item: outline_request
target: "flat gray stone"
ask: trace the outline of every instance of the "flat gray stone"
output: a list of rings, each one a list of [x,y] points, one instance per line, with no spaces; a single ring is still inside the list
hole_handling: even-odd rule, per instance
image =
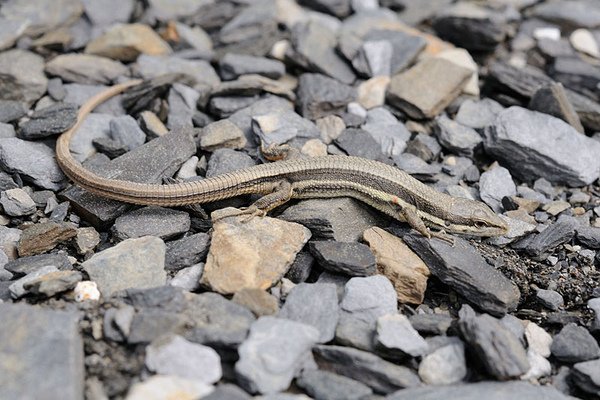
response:
[[[90,279],[96,282],[101,293],[106,300],[116,291],[132,288],[148,288],[166,284],[166,274],[164,266],[166,246],[162,240],[151,236],[135,239],[128,239],[107,250],[97,253],[81,265],[90,277]]]
[[[232,80],[237,78],[242,75],[249,74],[259,74],[274,79],[278,79],[285,74],[285,66],[281,61],[265,58],[267,57],[259,57],[241,54],[228,53],[219,61],[220,75],[225,80]]]
[[[417,357],[422,356],[428,351],[428,345],[424,338],[414,329],[406,316],[401,314],[388,314],[382,316],[377,319],[377,323],[376,334],[374,339],[378,353],[388,358],[401,359],[407,357]]]
[[[485,98],[477,101],[476,100],[468,99],[462,102],[455,117],[455,121],[461,124],[475,129],[480,130],[493,123],[497,115],[505,108],[493,99]]]
[[[0,198],[0,202],[6,214],[10,216],[23,216],[32,214],[37,210],[36,205],[32,198],[22,189],[16,188],[14,189],[10,189],[2,192]]]
[[[551,349],[552,355],[561,361],[571,363],[591,360],[600,357],[600,346],[594,337],[590,334],[586,328],[578,326],[574,323],[569,323],[555,336],[552,342]]]
[[[44,189],[54,190],[58,190],[62,188],[66,185],[66,178],[56,162],[54,151],[49,147],[41,143],[25,141],[17,138],[7,138],[5,139],[0,139],[0,164],[6,172],[20,174],[26,181],[31,182]]]
[[[584,133],[584,129],[581,123],[580,119],[569,100],[562,84],[558,83],[552,83],[539,88],[532,96],[528,106],[528,109],[548,114],[561,119],[573,126],[579,133]]]
[[[467,300],[479,308],[493,315],[502,316],[508,312],[516,309],[520,298],[520,292],[516,285],[506,278],[503,274],[487,263],[476,249],[463,239],[454,237],[454,246],[436,239],[430,240],[416,234],[410,234],[403,237],[408,246],[422,258],[429,268],[432,274],[436,276],[443,282],[453,288]]]
[[[482,142],[481,136],[472,128],[460,124],[452,120],[445,115],[442,115],[436,119],[437,126],[436,133],[438,140],[443,147],[461,156],[472,156],[475,148]]]
[[[35,111],[29,120],[20,125],[19,138],[27,140],[33,140],[59,134],[65,131],[73,126],[77,120],[77,106],[67,103],[57,103],[50,106]]]
[[[503,167],[498,166],[492,168],[482,174],[479,181],[480,187],[480,198],[493,210],[498,213],[503,211],[502,200],[505,197],[515,196],[517,193],[516,187],[509,171]]]
[[[362,126],[362,129],[368,132],[381,146],[381,151],[385,156],[392,157],[399,155],[407,148],[407,141],[411,138],[411,134],[405,126],[387,109],[383,107],[376,107],[368,111],[365,122]]]
[[[213,68],[207,61],[201,60],[191,60],[175,57],[157,56],[141,54],[137,59],[135,68],[141,75],[145,79],[152,79],[163,75],[175,73],[180,74],[184,74],[192,80],[191,85],[205,85],[211,87],[215,86],[221,81]]]
[[[47,265],[38,268],[32,271],[23,277],[15,281],[13,281],[9,287],[10,294],[13,299],[18,299],[29,293],[29,290],[25,288],[25,285],[36,280],[37,279],[51,273],[57,272],[58,271],[56,267],[51,265]]]
[[[139,126],[135,119],[128,115],[113,118],[110,122],[110,135],[112,139],[117,141],[123,145],[126,149],[130,151],[144,144],[146,140],[146,135]]]
[[[3,322],[0,327],[0,398],[11,399],[41,398],[73,400],[84,399],[84,377],[85,373],[83,344],[78,327],[79,316],[78,312],[50,310],[24,304],[8,304],[0,304],[0,318]]]
[[[134,0],[104,0],[100,1],[94,0],[80,0],[84,8],[85,14],[95,26],[107,26],[113,23],[125,23],[129,22],[132,13],[134,9],[135,4]]]
[[[188,231],[191,224],[191,220],[188,212],[155,206],[149,206],[129,212],[117,218],[113,226],[114,235],[120,240],[143,237],[144,236],[155,236],[165,240],[172,238]]]
[[[0,100],[0,123],[6,123],[18,120],[18,119],[27,114],[27,110],[21,102],[13,100]]]
[[[106,89],[107,87],[103,85],[87,85],[76,83],[63,84],[63,87],[66,93],[62,101],[74,104],[81,106],[91,97]],[[103,103],[94,109],[95,113],[107,114],[115,116],[120,116],[125,114],[125,110],[121,104],[123,97],[122,95],[117,95]]]
[[[594,360],[574,364],[571,376],[576,385],[583,390],[589,393],[597,395],[600,391],[600,360]]]
[[[564,1],[560,1],[546,2],[534,7],[532,11],[534,16],[547,20],[555,22],[567,27],[574,28],[595,28],[600,26],[600,10],[598,10],[596,3],[592,0]]]
[[[78,19],[82,12],[83,8],[79,0],[60,0],[56,1],[50,0],[10,0],[4,4],[0,14],[11,20],[28,20],[29,24],[25,32],[26,35],[33,37],[40,36],[45,33],[64,25],[68,26],[73,22]],[[48,10],[48,12],[40,12],[40,10]]]
[[[235,370],[240,384],[249,392],[257,392],[264,394],[279,392],[287,389],[293,379],[310,355],[310,349],[318,341],[319,333],[314,327],[289,320],[266,316],[260,318],[251,326],[249,336],[241,345],[238,350],[240,359],[235,365]],[[283,347],[284,352],[280,351]]]
[[[418,371],[419,377],[426,383],[432,385],[448,385],[458,383],[466,377],[467,373],[467,363],[465,355],[465,346],[457,337],[452,342],[435,349],[428,354],[424,356],[419,365]]]
[[[124,77],[129,75],[129,68],[120,62],[104,57],[88,54],[63,54],[55,57],[46,64],[45,71],[52,76],[59,76],[63,81],[84,84],[110,84],[116,81],[120,77]]]
[[[206,253],[207,255],[210,241],[210,237],[208,234],[200,232],[182,238],[178,240],[171,241],[166,243],[167,247],[166,252],[165,268],[168,270],[179,270],[186,267],[189,267],[205,259]]]
[[[497,159],[510,170],[512,174],[522,180],[529,181],[542,177],[553,183],[564,184],[577,187],[586,185],[597,179],[600,174],[600,159],[596,156],[600,150],[600,143],[577,132],[575,128],[561,120],[548,115],[530,111],[523,108],[514,106],[503,111],[499,114],[493,125],[485,129],[484,146],[486,151]],[[538,134],[545,131],[544,135]],[[577,157],[572,156],[577,153]]]
[[[30,105],[40,98],[46,92],[48,81],[44,73],[44,61],[42,57],[31,52],[19,49],[14,49],[0,53],[0,70],[3,71],[0,77],[0,99],[7,100],[15,100],[24,102]],[[4,5],[2,10],[3,14],[8,7]],[[20,1],[18,3],[25,3],[26,2]]]
[[[350,378],[327,371],[319,370],[305,370],[302,374],[296,381],[297,385],[306,391],[306,393],[315,399],[328,400],[342,399],[347,400],[360,400],[373,394],[372,389],[362,383]]]
[[[28,27],[30,22],[26,20],[13,20],[2,17],[0,17],[0,50],[5,50],[11,48]]]
[[[351,276],[367,276],[374,275],[376,271],[376,262],[375,257],[367,245],[360,243],[345,242],[325,241],[315,241],[310,244],[310,249],[315,258],[323,268],[331,272],[343,274]]]
[[[543,305],[549,309],[553,311],[557,311],[561,307],[564,305],[564,301],[563,296],[559,293],[553,290],[538,289],[536,293],[537,300]]]
[[[168,98],[169,108],[169,113],[167,123],[168,128],[172,130],[184,128],[193,128],[193,123],[192,118],[196,112],[197,102],[200,97],[200,93],[191,87],[178,83],[173,83],[169,92]]]
[[[305,73],[300,76],[298,84],[298,107],[302,116],[309,119],[314,120],[331,114],[335,114],[345,109],[346,105],[357,98],[355,89],[350,86],[323,75],[312,73]]]
[[[288,319],[312,326],[318,330],[320,334],[318,342],[323,343],[329,342],[334,338],[339,316],[339,310],[336,286],[332,284],[314,283],[315,284],[301,283],[293,288],[288,295],[284,304],[277,315],[280,318]]]

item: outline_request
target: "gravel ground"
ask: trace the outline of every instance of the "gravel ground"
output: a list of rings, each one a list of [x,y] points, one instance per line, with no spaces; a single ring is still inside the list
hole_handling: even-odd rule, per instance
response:
[[[0,0],[0,399],[211,399],[316,400],[537,399],[600,399],[600,133],[600,2],[591,0]],[[427,238],[352,198],[313,199],[289,202],[263,217],[218,217],[253,203],[257,196],[245,196],[196,207],[139,207],[99,197],[71,184],[55,161],[56,137],[76,123],[78,107],[105,87],[140,77],[145,83],[102,104],[83,122],[71,144],[72,155],[93,173],[116,179],[154,184],[199,180],[263,163],[258,144],[287,143],[308,158],[330,154],[359,156],[396,166],[441,192],[484,202],[505,220],[510,229],[505,236],[483,239],[455,236],[454,244]]]

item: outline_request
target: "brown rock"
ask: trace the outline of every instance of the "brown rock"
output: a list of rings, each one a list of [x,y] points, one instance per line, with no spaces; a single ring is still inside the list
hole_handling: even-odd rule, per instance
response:
[[[218,219],[214,222],[212,240],[201,283],[222,294],[229,294],[237,292],[244,288],[255,288],[265,290],[274,285],[288,270],[298,253],[309,239],[311,235],[310,231],[301,225],[267,217],[256,217],[250,218],[246,215],[231,217],[225,216],[238,210],[228,208],[212,213],[213,220]]]
[[[171,52],[170,46],[155,32],[148,25],[137,23],[132,24],[120,24],[116,25],[110,29],[104,34],[88,43],[85,49],[85,53],[102,56],[123,61],[135,61],[140,54],[157,55],[163,55]]]
[[[232,301],[252,311],[257,317],[276,314],[279,309],[278,300],[272,295],[261,289],[244,288],[234,294]]]
[[[385,94],[391,79],[387,76],[378,76],[362,82],[357,88],[358,98],[358,103],[368,110],[372,108],[382,106],[385,102]]]
[[[39,254],[52,249],[59,243],[68,240],[76,235],[76,228],[70,223],[63,222],[59,223],[50,221],[48,222],[36,224],[24,230],[18,244],[18,252],[20,257]]]
[[[425,291],[427,287],[427,281],[430,271],[423,261],[399,238],[377,227],[373,227],[366,230],[363,235],[364,240],[368,243],[376,258],[378,272],[388,278],[393,284],[398,296],[398,300],[402,303],[420,304],[423,300]]]
[[[200,141],[200,147],[206,151],[213,151],[219,148],[241,149],[246,145],[247,140],[243,132],[239,127],[228,120],[224,119],[211,123],[204,128],[201,134]]]
[[[92,227],[86,227],[82,228],[78,228],[76,235],[76,244],[77,250],[79,254],[85,254],[93,251],[95,247],[99,244],[100,240],[100,236],[98,232]]]
[[[420,62],[408,70],[394,76],[391,81],[388,89],[387,98],[392,105],[407,113],[410,117],[418,119],[425,119],[434,117],[442,111],[458,96],[469,80],[473,72],[442,58],[429,58]]]

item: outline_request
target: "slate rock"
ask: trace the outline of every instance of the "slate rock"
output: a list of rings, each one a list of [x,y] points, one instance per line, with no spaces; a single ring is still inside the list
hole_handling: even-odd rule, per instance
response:
[[[232,301],[250,310],[255,315],[259,317],[267,315],[275,315],[279,310],[279,300],[274,296],[263,290],[257,289],[242,289],[234,294]],[[337,300],[336,305],[337,307]]]
[[[353,83],[356,77],[352,69],[340,55],[336,52],[337,40],[336,33],[323,24],[316,20],[312,21],[308,21],[295,24],[292,29],[291,36],[292,51],[289,57],[305,69],[309,71],[324,74],[336,79],[345,84],[349,84]]]
[[[452,120],[445,115],[442,115],[436,119],[437,126],[436,135],[441,145],[447,149],[461,156],[472,156],[475,148],[482,142],[481,136],[472,128],[460,124]]]
[[[492,168],[482,174],[479,181],[480,187],[480,198],[493,210],[498,213],[503,211],[502,200],[505,197],[515,196],[517,193],[515,185],[509,171],[505,168],[499,166]]]
[[[153,140],[113,160],[102,167],[102,171],[95,171],[100,175],[107,175],[114,179],[144,183],[162,183],[162,178],[173,176],[183,162],[189,159],[197,150],[190,130],[179,130]],[[61,194],[69,201],[76,212],[84,219],[89,221],[95,226],[104,226],[122,214],[129,206],[120,202],[106,199],[100,196],[94,195],[76,187],[71,187]],[[165,148],[172,149],[165,153]]]
[[[502,325],[499,320],[487,314],[477,315],[468,305],[464,305],[459,312],[459,327],[466,342],[481,361],[489,374],[498,379],[505,380],[522,375],[528,371],[530,367],[525,349],[516,336]]]
[[[409,317],[409,320],[412,326],[419,332],[424,334],[443,335],[450,329],[454,320],[451,316],[444,314],[430,314],[422,313],[420,314],[415,314]]]
[[[86,16],[90,19],[93,24],[99,26],[106,26],[118,22],[124,23],[129,21],[135,5],[133,0],[105,0],[101,2],[93,0],[82,0],[82,2]]]
[[[220,148],[241,149],[245,147],[247,140],[240,128],[227,119],[217,121],[213,122],[204,127],[199,137],[199,147],[205,151],[213,151]]]
[[[36,0],[32,1],[22,0],[12,0],[3,5],[2,15],[9,19],[16,20],[29,19],[29,24],[24,34],[34,37],[45,33],[64,25],[68,25],[77,19],[81,14],[83,10],[81,3],[75,0],[62,0],[55,2],[48,0]],[[39,13],[39,10],[53,10],[54,12]],[[56,11],[51,8],[56,6]]]
[[[27,114],[27,110],[22,102],[14,100],[6,100],[2,99],[0,102],[0,123],[6,123],[18,120],[18,119]]]
[[[67,92],[62,101],[66,103],[72,103],[81,106],[91,97],[106,89],[106,86],[102,85],[86,85],[75,83],[68,84],[64,84],[63,89]],[[94,109],[94,113],[101,113],[115,116],[119,116],[125,114],[125,109],[121,103],[123,99],[123,95],[116,95]],[[78,132],[83,133],[80,129]]]
[[[576,57],[557,57],[549,70],[549,74],[557,81],[562,83],[567,87],[596,101],[600,100],[600,96],[596,92],[597,86],[600,82],[600,69]]]
[[[580,134],[572,127],[563,121],[545,114],[534,112],[515,106],[501,112],[492,126],[488,127],[485,131],[484,144],[486,152],[495,157],[510,169],[511,173],[520,179],[529,181],[542,177],[553,183],[564,184],[572,186],[584,186],[597,179],[600,172],[600,161],[595,155],[600,149],[600,143]],[[547,132],[542,137],[538,132]],[[571,156],[578,153],[578,157]]]
[[[368,111],[365,122],[362,126],[362,129],[368,132],[375,141],[379,143],[381,147],[381,152],[386,156],[391,157],[399,155],[407,148],[407,142],[411,137],[410,133],[403,123],[397,120],[389,110],[383,107],[377,107]]]
[[[373,275],[376,271],[376,262],[375,257],[367,245],[360,243],[325,241],[318,241],[310,243],[310,250],[322,267],[331,272],[344,274],[352,276],[368,276]]]
[[[200,93],[192,87],[178,83],[173,83],[169,91],[168,99],[169,107],[169,113],[167,121],[168,128],[172,130],[184,128],[192,128],[193,124],[192,119],[196,111],[197,103],[200,97]]]
[[[251,400],[252,398],[249,394],[237,386],[233,384],[227,383],[223,383],[216,386],[213,392],[208,395],[203,397],[203,400]]]
[[[262,394],[273,393],[287,389],[295,375],[303,365],[304,361],[310,356],[310,349],[318,341],[319,332],[311,326],[288,320],[266,316],[260,318],[252,324],[248,338],[242,343],[238,350],[240,358],[235,365],[235,369],[239,383],[249,392],[258,392]],[[278,351],[282,348],[286,348],[285,352]]]
[[[280,144],[288,142],[297,139],[304,141],[307,139],[314,139],[320,137],[320,132],[314,123],[302,117],[294,112],[285,110],[256,116],[252,119],[254,132],[260,140],[263,145],[268,146],[273,143]]]
[[[5,213],[10,216],[24,216],[33,214],[36,210],[36,205],[27,192],[19,188],[5,190],[1,193],[0,202]]]
[[[356,92],[352,87],[337,81],[321,74],[311,73],[305,73],[300,76],[298,83],[298,89],[297,93],[298,99],[298,107],[302,116],[309,119],[314,120],[333,114],[339,113],[345,109],[346,105],[356,99]]]
[[[462,102],[455,117],[456,122],[480,131],[493,123],[499,113],[504,109],[501,104],[489,98],[484,98],[477,101],[476,100],[468,99]]]
[[[598,395],[600,391],[600,360],[595,360],[591,361],[587,361],[578,363],[573,366],[571,377],[577,386],[586,392]]]
[[[446,400],[475,400],[484,398],[488,400],[503,400],[513,398],[517,398],[521,400],[567,400],[571,397],[562,393],[551,386],[542,386],[520,381],[500,382],[485,381],[476,383],[467,383],[445,386],[425,386],[421,388],[413,388],[399,391],[388,397],[387,400],[431,400],[443,398]]]
[[[21,36],[30,24],[29,20],[12,20],[4,17],[0,17],[0,50],[5,50],[13,47],[15,43]]]
[[[373,160],[384,161],[386,158],[382,152],[380,144],[366,131],[362,129],[352,128],[348,128],[333,142],[338,146],[348,155],[365,158]]]
[[[396,293],[391,283],[386,277],[379,275],[363,278],[357,277],[350,279],[346,284],[343,298],[340,304],[340,316],[336,331],[336,339],[339,343],[365,350],[374,350],[373,336],[376,330],[377,320],[380,316],[397,312],[397,298]]]
[[[355,400],[359,400],[372,395],[373,391],[367,386],[356,380],[339,375],[331,372],[319,370],[305,370],[296,381],[297,385],[308,393],[312,398],[322,400],[335,400],[340,399]]]
[[[189,267],[185,267],[177,271],[174,277],[169,281],[169,285],[183,289],[191,292],[199,289],[200,285],[199,281],[200,281],[204,268],[204,263],[198,263]]]
[[[288,295],[285,302],[277,316],[280,318],[288,319],[312,326],[319,331],[318,343],[325,343],[330,341],[334,338],[339,316],[339,310],[336,286],[332,284],[316,283],[311,284],[305,283],[301,283],[294,287]]]
[[[525,245],[526,252],[533,257],[540,260],[546,258],[549,252],[553,250],[558,246],[571,240],[575,236],[576,223],[571,220],[563,220],[550,225],[544,231],[537,235]]]
[[[42,57],[29,51],[18,49],[14,49],[0,53],[0,68],[3,72],[0,78],[0,99],[5,100],[14,100],[26,103],[30,105],[40,98],[46,92],[48,81],[44,73],[44,61]],[[2,13],[6,15],[7,7],[3,7]]]
[[[155,236],[165,240],[172,238],[188,231],[191,223],[190,217],[187,212],[166,208],[154,206],[148,206],[127,213],[117,218],[114,223],[113,230],[115,237],[121,240],[146,236]]]
[[[30,142],[15,138],[0,139],[0,164],[7,173],[17,173],[27,181],[35,184],[44,189],[58,190],[64,187],[67,180],[56,162],[54,150],[42,143]]]
[[[481,256],[478,251],[464,240],[459,238],[454,238],[454,246],[439,240],[429,240],[417,234],[410,234],[403,237],[407,245],[424,260],[433,275],[437,276],[440,280],[454,289],[466,299],[481,309],[493,315],[501,316],[516,308],[520,297],[520,293],[516,285],[486,262]]]
[[[16,133],[15,129],[12,124],[0,123],[0,138],[11,138],[16,137]]]
[[[322,345],[318,345],[313,348],[313,353],[320,368],[358,381],[368,386],[376,393],[385,395],[395,392],[396,390],[418,386],[420,385],[420,381],[416,374],[406,367],[394,364],[384,360],[371,353],[347,347]]]
[[[46,63],[45,71],[52,76],[57,76],[66,82],[73,82],[83,84],[110,84],[119,78],[129,75],[129,69],[121,63],[108,58],[87,54],[62,54],[55,57]]]
[[[580,226],[576,227],[577,236],[577,240],[585,246],[592,249],[600,249],[600,228],[592,227]]]
[[[467,374],[467,369],[464,343],[457,338],[451,338],[454,339],[449,343],[433,350],[423,357],[418,369],[419,376],[426,384],[433,385],[448,385],[457,383],[463,380]]]
[[[165,265],[166,270],[179,270],[186,267],[189,267],[203,260],[208,252],[208,247],[210,238],[208,234],[202,232],[187,236],[178,240],[167,242]]]
[[[224,148],[215,150],[209,160],[206,175],[207,178],[250,167],[256,165],[256,162],[248,155],[242,152],[226,148]]]
[[[220,380],[222,376],[220,358],[214,349],[206,346],[190,342],[180,336],[175,335],[164,338],[162,338],[150,344],[146,349],[145,365],[149,370],[161,375],[168,375],[195,380],[208,384],[213,384]]]
[[[594,337],[590,334],[586,328],[578,326],[574,323],[569,323],[563,327],[561,331],[555,336],[552,342],[551,349],[552,355],[561,361],[566,362],[573,363],[591,360],[600,357],[600,347]]]
[[[437,115],[459,95],[471,76],[472,72],[449,61],[439,58],[429,58],[420,62],[408,70],[393,77],[388,88],[387,100],[393,106],[401,110],[411,117],[417,119],[424,119],[431,118]]]
[[[411,34],[403,31],[383,29],[372,29],[363,36],[362,38],[365,43],[372,42],[385,42],[389,43],[391,48],[390,71],[389,75],[394,75],[409,67],[424,49],[427,42],[423,37]]]
[[[205,86],[212,87],[217,85],[220,81],[219,77],[212,66],[204,60],[192,60],[176,57],[168,57],[143,54],[137,59],[136,68],[145,79],[150,79],[159,77],[168,74],[182,74],[192,81],[188,83],[195,87],[200,86]]]
[[[8,304],[0,304],[0,319],[4,322],[0,326],[0,354],[19,354],[21,368],[15,368],[15,363],[8,360],[6,355],[0,366],[2,380],[0,398],[58,398],[68,400],[82,399],[84,395],[84,377],[85,373],[83,344],[78,327],[79,316],[77,312],[45,309],[24,304]]]
[[[547,308],[553,311],[556,311],[564,305],[564,300],[562,296],[557,292],[553,290],[538,289],[536,292],[536,297],[539,302]]]
[[[552,83],[539,88],[532,96],[528,106],[529,110],[537,111],[548,114],[563,120],[575,128],[579,133],[584,133],[584,129],[576,112],[569,100],[562,84],[558,83]]]
[[[49,221],[35,224],[25,229],[20,237],[18,245],[18,251],[20,256],[28,256],[42,253],[52,249],[62,242],[68,241],[76,235],[76,229],[72,223],[66,222],[59,222]]]
[[[82,281],[83,278],[81,273],[77,271],[56,271],[54,272],[50,272],[32,280],[28,280],[23,286],[26,291],[38,295],[42,295],[46,297],[51,297],[59,293],[74,289],[78,282]]]
[[[23,257],[10,261],[4,265],[4,269],[15,274],[16,276],[20,276],[28,274],[41,267],[46,266],[53,266],[60,270],[67,270],[71,268],[71,264],[65,254],[61,253],[54,253],[52,254],[45,254]]]
[[[351,2],[348,0],[302,0],[301,3],[306,6],[318,11],[326,13],[331,14],[339,18],[347,17],[351,12]]]
[[[146,134],[141,129],[135,120],[130,115],[126,115],[115,118],[110,121],[110,135],[112,139],[123,145],[126,149],[130,151],[144,144],[146,140]]]
[[[224,57],[219,60],[220,75],[225,80],[230,80],[238,78],[240,75],[251,74],[259,74],[274,79],[278,79],[285,74],[285,66],[281,61],[266,58],[247,55],[242,54],[226,53]]]
[[[72,127],[75,123],[77,119],[77,106],[67,103],[57,103],[48,107],[38,110],[32,115],[31,119],[20,126],[19,137],[26,140],[33,140],[61,133]]]
[[[39,268],[34,270],[25,276],[15,281],[13,281],[9,287],[9,291],[12,298],[16,300],[24,296],[29,293],[29,290],[25,288],[25,285],[38,279],[39,278],[51,273],[57,272],[56,267],[50,265],[48,266],[43,266]]]
[[[166,273],[164,269],[165,255],[165,244],[160,238],[148,236],[136,239],[128,239],[104,251],[97,253],[81,265],[91,279],[96,282],[101,293],[107,299],[115,292],[130,288],[147,288],[166,284]]]
[[[565,27],[586,28],[594,28],[600,26],[600,12],[593,1],[588,0],[566,1],[558,1],[540,4],[533,8],[532,15],[542,19],[558,23]]]
[[[427,341],[414,329],[406,316],[402,314],[388,314],[382,316],[377,319],[377,326],[374,340],[376,344],[377,351],[386,358],[399,359],[410,357],[418,357],[424,355],[428,349]]]

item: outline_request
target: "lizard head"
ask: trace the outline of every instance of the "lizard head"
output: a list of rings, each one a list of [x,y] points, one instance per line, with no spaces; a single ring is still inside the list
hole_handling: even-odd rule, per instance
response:
[[[500,236],[507,233],[508,227],[505,221],[496,214],[485,204],[481,202],[463,198],[452,197],[450,213],[446,218],[444,229],[449,232],[484,237]]]

